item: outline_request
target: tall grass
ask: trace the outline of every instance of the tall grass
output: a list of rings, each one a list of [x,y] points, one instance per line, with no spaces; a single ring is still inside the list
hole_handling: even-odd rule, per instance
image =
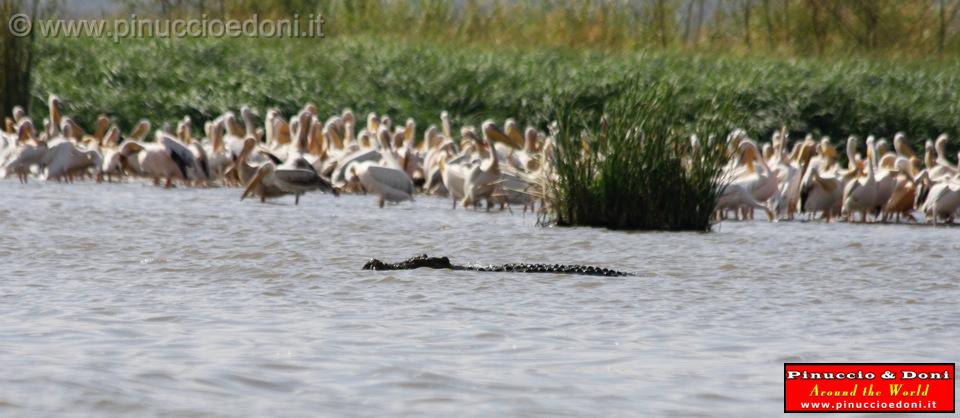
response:
[[[126,5],[122,12],[146,16],[180,17],[207,14],[217,17],[245,18],[254,13],[269,17],[284,17],[321,12],[328,17],[327,31],[331,36],[378,34],[407,39],[452,41],[472,44],[568,47],[615,50],[682,50],[789,55],[860,55],[895,57],[956,56],[960,51],[960,35],[957,16],[960,4],[953,0],[906,1],[902,0],[820,0],[812,1],[762,0],[546,0],[525,1],[505,0],[190,0],[165,1],[113,0]]]
[[[63,96],[67,109],[81,124],[90,125],[100,113],[108,114],[126,130],[140,118],[149,118],[156,124],[176,121],[186,114],[199,122],[246,103],[262,113],[269,106],[290,114],[307,102],[315,102],[323,114],[332,114],[347,106],[361,112],[374,111],[396,117],[414,117],[423,126],[437,122],[440,111],[450,110],[456,124],[478,124],[486,118],[516,117],[520,122],[546,128],[564,101],[598,121],[604,105],[620,96],[624,80],[633,78],[640,82],[669,81],[679,115],[687,121],[720,105],[754,137],[766,137],[786,124],[795,138],[808,132],[841,140],[851,134],[891,138],[902,129],[917,148],[943,131],[957,137],[960,126],[960,62],[903,63],[856,60],[794,60],[659,53],[620,54],[550,49],[466,47],[447,43],[389,41],[367,37],[350,37],[322,40],[217,39],[131,40],[117,44],[96,39],[37,39],[38,59],[32,92],[36,111],[43,112],[45,97],[52,92]]]
[[[727,159],[722,138],[731,126],[725,109],[719,108],[690,120],[676,88],[667,81],[627,82],[622,95],[608,104],[601,120],[590,120],[571,107],[564,108],[558,115],[554,172],[546,194],[556,223],[563,226],[596,226],[614,229],[681,230],[707,231],[721,185],[721,171]]]

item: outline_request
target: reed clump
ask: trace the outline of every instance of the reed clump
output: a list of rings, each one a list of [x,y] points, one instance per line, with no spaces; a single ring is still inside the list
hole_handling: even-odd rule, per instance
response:
[[[684,108],[676,87],[666,82],[629,82],[622,95],[608,104],[600,121],[588,119],[571,107],[566,107],[558,114],[552,172],[546,173],[546,203],[554,222],[561,226],[586,226],[636,230],[707,231],[712,227],[711,218],[722,184],[722,170],[727,160],[723,133],[730,127],[728,109],[717,107],[711,112],[692,117]]]

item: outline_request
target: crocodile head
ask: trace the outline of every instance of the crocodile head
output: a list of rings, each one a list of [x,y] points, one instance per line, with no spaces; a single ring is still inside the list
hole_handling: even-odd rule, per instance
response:
[[[362,269],[367,270],[384,270],[389,269],[390,266],[383,262],[377,259],[372,259],[363,265]]]

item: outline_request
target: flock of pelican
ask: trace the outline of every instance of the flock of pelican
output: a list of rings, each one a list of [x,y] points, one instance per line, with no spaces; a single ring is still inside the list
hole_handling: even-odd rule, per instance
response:
[[[252,110],[242,106],[238,116],[230,111],[204,124],[205,137],[194,137],[191,119],[186,117],[176,125],[157,129],[148,143],[151,124],[143,119],[126,136],[104,115],[99,116],[90,135],[73,119],[62,114],[60,98],[49,97],[49,116],[39,130],[22,108],[15,108],[0,137],[0,162],[5,176],[15,175],[24,183],[31,175],[62,182],[87,177],[109,181],[123,177],[138,177],[153,181],[154,185],[202,187],[221,185],[244,188],[240,200],[252,195],[264,200],[293,194],[296,204],[303,193],[318,191],[333,193],[368,193],[377,196],[378,205],[413,200],[416,193],[445,196],[465,208],[519,205],[532,210],[539,199],[543,208],[543,180],[552,176],[554,137],[529,126],[522,132],[515,120],[507,119],[502,130],[494,121],[484,121],[479,132],[473,127],[463,127],[455,138],[447,112],[441,113],[441,127],[430,126],[416,142],[416,123],[409,118],[403,126],[393,126],[389,117],[370,113],[358,132],[356,118],[350,109],[321,121],[316,107],[310,104],[287,120],[277,110],[268,110],[261,126],[256,126]],[[953,222],[960,206],[960,169],[946,156],[947,135],[927,142],[922,159],[911,150],[904,134],[895,135],[892,148],[885,139],[866,138],[866,159],[857,152],[861,142],[853,135],[846,141],[846,164],[827,136],[816,142],[811,135],[791,146],[785,128],[760,146],[739,129],[728,136],[729,162],[723,171],[723,183],[716,209],[717,219],[751,219],[755,210],[764,211],[770,220],[793,219],[799,214],[824,219],[866,222],[917,221],[918,211],[928,223]]]
[[[78,178],[93,176],[98,182],[126,176],[152,180],[155,185],[203,187],[215,185],[243,187],[242,199],[252,195],[264,200],[293,194],[297,204],[301,195],[310,191],[370,193],[377,196],[379,205],[413,200],[415,192],[451,196],[454,208],[458,203],[464,207],[521,205],[532,210],[538,194],[530,191],[541,169],[541,150],[547,140],[544,134],[531,127],[522,134],[516,122],[508,118],[504,131],[492,121],[484,122],[479,133],[472,127],[461,128],[459,141],[454,138],[447,112],[441,114],[441,130],[431,125],[417,144],[415,122],[409,118],[403,126],[394,127],[389,117],[369,114],[362,129],[356,131],[357,121],[351,109],[321,121],[314,105],[309,104],[288,120],[275,110],[268,110],[262,126],[256,126],[252,110],[243,106],[238,116],[230,111],[204,124],[205,137],[196,139],[188,116],[176,125],[155,130],[152,141],[146,141],[152,125],[142,119],[126,137],[104,114],[98,117],[90,135],[75,120],[62,114],[60,98],[49,97],[49,115],[40,131],[20,107],[5,122],[4,132],[0,138],[0,162],[7,177],[16,174],[22,183],[32,174],[50,180],[71,182]]]
[[[960,170],[946,155],[947,135],[941,135],[934,141],[926,141],[924,154],[922,159],[911,149],[904,133],[894,135],[892,148],[887,140],[868,136],[865,141],[865,159],[857,152],[861,141],[852,135],[846,141],[846,165],[841,164],[838,150],[827,136],[818,141],[809,135],[803,140],[795,142],[788,153],[788,136],[784,128],[760,147],[741,130],[734,131],[728,138],[729,151],[733,157],[723,172],[727,183],[720,196],[717,208],[717,218],[725,219],[732,210],[737,218],[750,218],[755,209],[763,210],[770,219],[792,219],[800,213],[812,218],[818,215],[828,221],[835,219],[862,222],[917,221],[916,212],[921,213],[926,221],[935,224],[943,221],[952,223],[960,207]]]

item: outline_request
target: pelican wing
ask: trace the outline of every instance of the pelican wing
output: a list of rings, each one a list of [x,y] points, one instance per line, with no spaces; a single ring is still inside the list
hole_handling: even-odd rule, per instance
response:
[[[184,144],[178,140],[166,134],[159,135],[158,141],[169,153],[171,158],[177,165],[184,179],[188,178],[187,171],[187,167],[196,167],[197,162],[192,151]]]
[[[274,174],[279,181],[282,189],[287,189],[286,185],[295,186],[298,188],[304,188],[308,187],[317,188],[319,184],[320,178],[315,171],[307,169],[283,167],[285,168],[277,168],[274,173]],[[295,192],[299,190],[290,190],[289,191]]]
[[[397,201],[410,200],[414,192],[414,186],[412,181],[406,173],[401,170],[373,165],[367,165],[361,176],[361,181],[372,186],[388,201]]]
[[[334,171],[332,178],[333,184],[342,185],[346,183],[346,176],[347,170],[352,163],[373,162],[379,162],[382,156],[378,150],[361,150],[348,154],[341,159],[337,167]]]
[[[273,153],[266,150],[260,150],[260,154],[266,157],[275,164],[278,165],[282,164],[283,162],[281,158]]]

